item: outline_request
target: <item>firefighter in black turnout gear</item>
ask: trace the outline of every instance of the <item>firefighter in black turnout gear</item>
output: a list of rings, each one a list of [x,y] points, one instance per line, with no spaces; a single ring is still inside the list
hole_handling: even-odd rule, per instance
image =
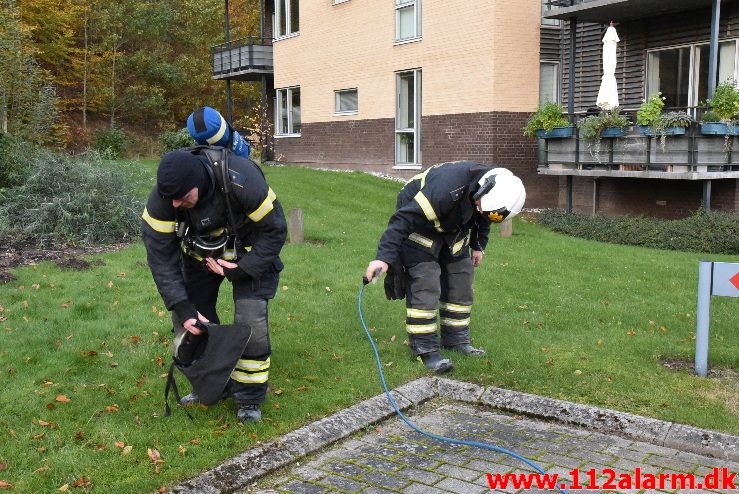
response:
[[[232,395],[238,407],[238,417],[243,423],[261,420],[260,404],[264,401],[268,383],[271,349],[268,331],[268,300],[274,297],[278,284],[279,273],[283,267],[279,255],[286,239],[287,228],[283,210],[258,165],[223,148],[202,146],[191,149],[171,151],[162,157],[157,173],[157,182],[149,197],[142,218],[142,235],[154,281],[166,306],[170,310],[177,335],[175,339],[175,359],[177,359],[177,346],[185,338],[205,337],[202,323],[219,323],[216,305],[220,285],[225,277],[233,284],[234,324],[243,326],[251,331],[242,353],[229,376],[227,368],[224,381],[224,397]],[[184,404],[200,401],[195,393],[181,399]]]
[[[380,241],[375,260],[369,263],[366,273],[368,281],[386,272],[385,289],[388,299],[406,299],[406,325],[412,356],[419,356],[427,369],[440,374],[453,368],[451,360],[440,356],[437,332],[437,320],[440,327],[442,347],[470,356],[484,356],[485,350],[471,346],[469,327],[473,297],[474,268],[480,265],[488,240],[490,224],[509,220],[519,213],[525,200],[525,190],[520,180],[507,169],[468,161],[437,164],[411,179],[398,194],[396,209]]]

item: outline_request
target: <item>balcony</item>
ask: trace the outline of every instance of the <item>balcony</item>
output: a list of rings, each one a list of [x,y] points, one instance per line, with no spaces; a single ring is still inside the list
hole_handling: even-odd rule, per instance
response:
[[[666,136],[663,142],[661,136],[643,136],[634,126],[621,137],[603,137],[599,142],[582,140],[577,131],[571,137],[561,138],[539,139],[540,149],[538,173],[544,175],[604,177],[692,180],[739,179],[739,136],[702,135],[699,124],[693,124],[684,135]],[[571,115],[570,120],[575,121],[585,115]]]
[[[567,19],[575,17],[580,21],[604,23],[616,19],[620,22],[698,9],[712,6],[712,0],[566,0],[551,0],[551,9],[543,17],[558,19]],[[725,3],[730,3],[735,0],[725,0]]]
[[[274,71],[272,42],[271,38],[247,37],[211,47],[213,80],[225,80],[260,81],[264,75],[273,75]]]

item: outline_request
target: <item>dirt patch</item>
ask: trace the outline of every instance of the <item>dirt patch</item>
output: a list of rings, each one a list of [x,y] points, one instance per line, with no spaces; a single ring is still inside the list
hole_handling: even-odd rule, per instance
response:
[[[739,369],[730,368],[714,367],[715,368],[708,368],[707,377],[733,381],[739,384]],[[692,374],[695,374],[694,363],[695,362],[677,359],[663,359],[659,361],[666,369],[677,371],[686,371]]]
[[[91,261],[85,260],[81,256],[110,252],[118,250],[129,245],[129,243],[122,243],[103,246],[97,246],[85,248],[40,249],[30,244],[16,244],[9,247],[0,247],[0,284],[8,283],[16,279],[9,269],[26,265],[33,265],[45,261],[53,261],[62,268],[81,270],[88,269],[95,265],[104,265],[102,260]]]

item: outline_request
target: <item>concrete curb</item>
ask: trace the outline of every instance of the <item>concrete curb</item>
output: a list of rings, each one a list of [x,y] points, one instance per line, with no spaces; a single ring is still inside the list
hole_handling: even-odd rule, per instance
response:
[[[722,433],[610,410],[493,387],[486,388],[475,384],[443,378],[425,377],[395,388],[391,393],[399,408],[405,410],[437,397],[486,406],[501,410],[589,428],[604,433],[614,433],[632,439],[712,457],[739,461],[739,437]],[[393,415],[394,411],[384,393],[288,433],[272,442],[252,448],[232,458],[215,468],[173,487],[170,492],[178,494],[217,494],[233,492],[242,489],[263,475],[282,467]]]

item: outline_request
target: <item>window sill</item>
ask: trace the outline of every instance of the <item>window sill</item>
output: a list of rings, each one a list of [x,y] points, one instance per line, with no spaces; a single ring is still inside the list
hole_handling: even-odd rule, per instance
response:
[[[297,134],[276,134],[272,136],[276,139],[289,138],[297,138],[301,137],[301,134],[299,133]]]
[[[422,36],[415,36],[417,37],[403,39],[401,40],[395,40],[394,45],[395,46],[403,45],[417,42],[422,41]]]
[[[289,33],[289,34],[276,38],[273,39],[273,43],[274,42],[280,41],[296,37],[300,35],[300,34],[299,30],[298,32]]]
[[[336,112],[332,115],[336,117],[345,116],[358,115],[358,111],[348,111],[344,112]]]
[[[422,168],[422,164],[397,164],[393,166],[393,169],[398,170],[421,170]]]
[[[349,1],[350,0],[333,0],[332,5],[337,5],[345,3]]]

